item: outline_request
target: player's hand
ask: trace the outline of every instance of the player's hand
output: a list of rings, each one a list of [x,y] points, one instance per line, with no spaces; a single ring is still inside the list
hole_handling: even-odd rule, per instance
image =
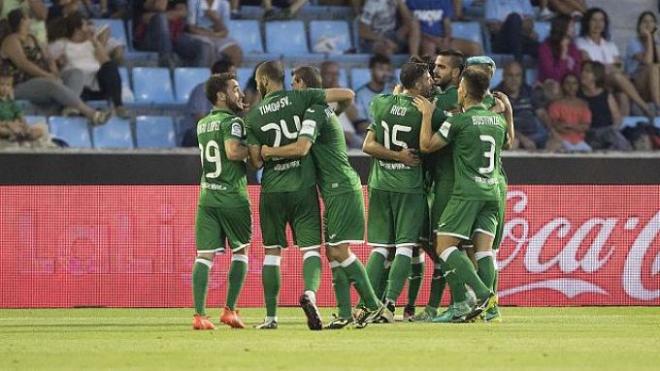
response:
[[[265,160],[267,160],[271,158],[272,156],[271,147],[270,147],[266,145],[262,145],[261,150],[261,157]]]
[[[404,164],[404,165],[411,166],[416,166],[420,164],[420,159],[416,152],[416,150],[412,149],[404,149],[398,152],[397,151],[398,156],[397,161]]]
[[[398,95],[402,93],[404,89],[402,85],[399,83],[398,85],[397,83],[393,90],[393,95]]]
[[[435,104],[431,102],[426,98],[422,96],[416,96],[413,100],[413,105],[421,112],[423,116],[431,116],[436,107],[435,108]]]
[[[493,95],[496,99],[496,101],[501,103],[503,107],[501,108],[503,108],[502,112],[513,112],[512,106],[510,101],[507,95],[501,92],[497,91],[496,91],[492,93]]]

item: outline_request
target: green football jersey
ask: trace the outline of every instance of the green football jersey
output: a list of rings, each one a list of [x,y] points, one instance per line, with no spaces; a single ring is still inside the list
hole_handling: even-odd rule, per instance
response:
[[[208,115],[200,120],[197,125],[197,135],[199,144],[202,167],[201,186],[199,205],[211,207],[221,207],[243,206],[247,193],[246,165],[245,161],[235,161],[229,160],[225,151],[224,143],[228,140],[244,141],[246,136],[243,121],[228,110],[214,109]]]
[[[373,121],[368,129],[374,132],[376,141],[391,150],[398,151],[405,149],[419,149],[419,136],[421,125],[422,115],[413,104],[413,97],[402,94],[396,95],[383,94],[375,96],[370,105],[371,116]],[[395,161],[374,159],[369,176],[369,184],[370,188],[402,193],[424,193],[424,173],[421,165],[411,167]],[[436,109],[433,114],[432,123],[439,126],[446,118],[442,110]]]
[[[452,195],[463,199],[482,200],[498,200],[501,162],[500,157],[506,134],[506,124],[502,116],[489,111],[482,104],[478,104],[459,114],[452,116],[440,127],[439,133],[452,147],[455,179]]]
[[[435,101],[437,107],[445,111],[455,111],[458,107],[458,90],[456,86],[451,85],[444,90],[444,91],[439,89],[435,91],[431,99],[433,101]]]
[[[306,109],[314,105],[325,104],[325,92],[321,89],[306,89],[308,90],[278,91],[266,95],[260,103],[249,112],[245,118],[247,129],[248,145],[267,145],[273,147],[277,147],[296,142]],[[289,192],[311,187],[316,183],[314,162],[310,155],[300,159],[294,159],[272,158],[265,162],[263,172],[261,192],[265,193],[274,192]]]
[[[322,105],[314,105],[306,110],[299,136],[309,137],[314,144],[310,150],[316,167],[317,182],[324,197],[362,189],[359,176],[349,163],[346,142],[342,126],[332,108],[326,104]]]

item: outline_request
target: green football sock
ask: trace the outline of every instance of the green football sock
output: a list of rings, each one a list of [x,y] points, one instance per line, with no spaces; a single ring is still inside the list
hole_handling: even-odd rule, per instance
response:
[[[360,261],[353,253],[348,258],[340,263],[343,269],[350,280],[350,281],[354,283],[355,287],[359,294],[363,303],[371,310],[377,309],[379,305],[379,300],[375,293],[367,275],[367,273],[364,267]]]
[[[248,268],[248,259],[247,255],[237,254],[232,257],[228,278],[229,284],[227,292],[226,305],[230,310],[235,310],[236,303],[244,283]]]
[[[280,263],[281,257],[272,255],[266,255],[264,259],[264,264],[262,268],[262,282],[267,313],[267,317],[275,317],[277,312],[277,304],[280,286]]]
[[[195,261],[192,272],[193,296],[196,314],[205,315],[205,308],[208,284],[209,272],[213,264],[213,261],[198,257]]]
[[[304,287],[305,291],[311,291],[315,293],[318,291],[320,285],[321,273],[321,254],[317,251],[308,251],[303,254],[303,271]]]
[[[436,264],[433,274],[430,288],[430,292],[427,306],[435,308],[439,308],[442,297],[443,292],[446,284],[446,280],[443,272],[441,268],[440,264]]]
[[[459,282],[469,285],[473,290],[479,299],[483,299],[489,296],[490,290],[481,280],[477,274],[472,263],[469,258],[455,247],[451,247],[442,252],[440,258],[446,262],[449,269],[445,272],[454,272],[457,277]]]
[[[352,318],[351,306],[350,285],[349,279],[345,271],[337,261],[331,261],[330,264],[332,270],[333,280],[333,287],[337,304],[339,318],[350,319]]]
[[[371,253],[366,266],[366,271],[370,284],[374,290],[377,298],[379,299],[382,297],[382,293],[384,289],[380,290],[381,286],[381,282],[383,278],[384,274],[384,266],[388,253],[385,248],[374,248]],[[360,304],[364,304],[364,302],[361,298]]]
[[[423,252],[420,252],[420,255],[416,257],[413,257],[410,276],[408,278],[408,306],[415,307],[417,298],[421,287],[424,271],[424,257]]]
[[[478,269],[477,270],[478,275],[483,282],[485,286],[489,288],[491,291],[495,291],[494,286],[496,274],[492,251],[479,251],[474,254],[477,260]]]
[[[386,295],[386,300],[396,303],[397,300],[402,291],[408,276],[409,276],[411,268],[412,253],[412,249],[406,248],[397,248],[394,260],[390,269],[389,278]]]
[[[492,291],[497,294],[498,289],[499,277],[499,270],[496,269],[495,272],[495,277],[494,279]]]
[[[467,296],[467,290],[464,283],[460,281],[459,277],[456,273],[456,270],[452,269],[446,262],[440,259],[440,264],[441,264],[445,279],[450,289],[451,295],[451,304],[461,302],[466,300]]]

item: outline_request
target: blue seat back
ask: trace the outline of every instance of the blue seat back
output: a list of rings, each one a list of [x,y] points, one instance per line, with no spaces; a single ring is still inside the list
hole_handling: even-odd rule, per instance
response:
[[[314,51],[314,47],[322,40],[325,39],[332,43],[335,53],[340,54],[346,52],[352,47],[348,23],[345,21],[316,21],[312,20],[309,24],[310,42],[311,50]]]
[[[176,94],[176,100],[179,102],[187,102],[191,92],[197,85],[206,81],[210,75],[210,70],[206,68],[193,68],[185,67],[183,68],[177,68],[174,72],[174,79]]]
[[[295,54],[304,54],[308,53],[307,40],[304,23],[301,21],[277,21],[266,23],[266,47],[268,52],[288,55]]]
[[[169,69],[165,68],[137,67],[132,70],[135,101],[139,103],[172,103],[174,98]]]
[[[121,42],[126,46],[128,46],[128,40],[124,23],[121,19],[93,19],[92,21],[96,27],[97,30],[106,25],[108,25],[111,31],[111,38],[115,38]]]
[[[130,121],[116,117],[112,117],[108,122],[103,125],[97,126],[92,129],[94,145],[95,148],[134,148],[133,143],[130,125]]]
[[[176,146],[176,137],[172,118],[167,116],[138,116],[136,119],[136,140],[138,148],[168,148]]]
[[[481,26],[478,22],[452,22],[452,38],[458,38],[463,39],[475,42],[483,46],[483,42]]]
[[[64,140],[70,147],[81,148],[91,148],[92,145],[90,133],[86,119],[79,117],[72,117],[52,116],[49,120],[51,135],[57,138]]]
[[[259,24],[259,22],[255,20],[231,20],[227,26],[229,32],[229,36],[238,42],[243,52],[251,54],[256,53],[263,53],[264,51]]]
[[[351,85],[354,90],[358,89],[362,86],[367,83],[371,80],[371,71],[367,68],[352,68],[351,71]]]

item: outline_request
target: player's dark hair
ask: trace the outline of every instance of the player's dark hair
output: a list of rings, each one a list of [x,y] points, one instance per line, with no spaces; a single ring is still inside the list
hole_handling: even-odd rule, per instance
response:
[[[256,76],[258,80],[260,76],[265,76],[268,80],[284,84],[284,67],[280,61],[271,60],[263,62],[256,70]]]
[[[212,65],[211,70],[211,74],[217,74],[226,73],[230,71],[232,67],[234,67],[233,63],[227,60],[218,60]]]
[[[431,56],[425,56],[421,57],[417,56],[411,56],[408,61],[410,63],[424,64],[427,66],[429,73],[433,73],[432,72],[434,68],[433,61]]]
[[[582,65],[582,71],[588,66],[590,67],[592,72],[594,76],[595,85],[600,88],[605,88],[605,80],[606,70],[605,66],[601,63],[596,61],[585,61]]]
[[[218,74],[214,74],[206,81],[205,86],[205,93],[207,98],[212,105],[215,105],[217,97],[218,92],[225,92],[228,86],[230,80],[237,79],[235,75],[231,73],[222,73]]]
[[[322,80],[320,72],[316,67],[310,66],[303,66],[297,68],[292,72],[292,76],[296,76],[304,82],[307,88],[322,88]]]
[[[464,70],[466,61],[465,56],[461,51],[454,49],[446,49],[439,51],[438,56],[448,57],[450,59],[452,68],[458,68],[461,72]]]
[[[373,69],[376,65],[381,64],[386,64],[390,66],[391,62],[390,58],[384,55],[379,54],[375,54],[370,58],[369,63],[369,69]]]
[[[400,75],[400,79],[401,83],[405,89],[410,89],[415,87],[415,83],[422,77],[429,72],[427,64],[423,63],[414,63],[408,62],[403,65],[401,69]]]
[[[485,95],[489,88],[490,82],[490,78],[485,72],[470,68],[466,69],[462,75],[462,83],[464,83],[467,90],[467,94],[475,100],[482,101]]]

